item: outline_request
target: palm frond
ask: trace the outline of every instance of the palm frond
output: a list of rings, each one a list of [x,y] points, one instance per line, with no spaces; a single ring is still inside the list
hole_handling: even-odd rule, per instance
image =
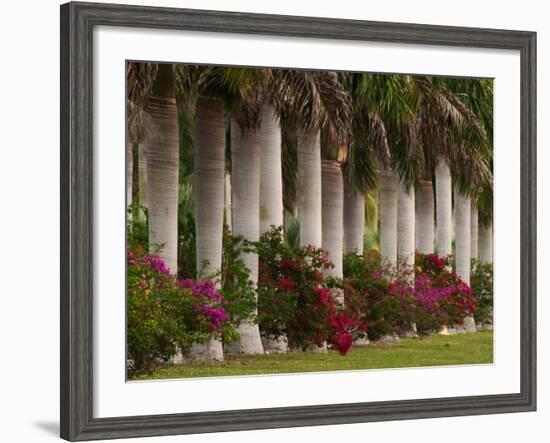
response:
[[[148,99],[151,92],[158,68],[156,64],[135,62],[128,62],[126,74],[127,86],[127,110],[128,132],[129,139],[132,144],[138,143],[147,138],[152,138],[158,136],[152,120],[147,112]]]

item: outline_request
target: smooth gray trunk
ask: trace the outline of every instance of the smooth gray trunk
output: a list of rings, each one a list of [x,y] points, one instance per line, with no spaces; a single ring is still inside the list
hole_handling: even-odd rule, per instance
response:
[[[456,250],[455,257],[457,275],[465,282],[469,285],[470,281],[470,233],[471,225],[470,221],[471,213],[471,203],[469,198],[462,196],[456,189],[454,193],[455,209],[455,246]],[[466,317],[464,320],[464,327],[467,332],[476,332],[476,327],[473,317]]]
[[[398,204],[397,181],[396,177],[392,174],[381,171],[380,176],[379,203],[380,235],[380,252],[383,263],[393,266],[397,265],[397,220]]]
[[[478,240],[479,250],[479,260],[485,263],[493,263],[493,232],[492,225],[487,226],[481,225],[479,227],[479,236]]]
[[[436,186],[436,219],[436,251],[439,256],[446,256],[452,254],[452,233],[453,229],[452,212],[452,189],[451,176],[449,168],[445,162],[441,161],[436,166],[435,170]]]
[[[264,104],[261,111],[261,130],[260,134],[261,140],[260,205],[260,235],[270,230],[272,226],[283,226],[284,222],[282,173],[281,144],[281,130],[278,119],[273,106],[268,104]],[[262,339],[264,351],[278,353],[288,351],[288,341],[285,335],[275,340],[266,338]]]
[[[413,269],[415,258],[415,191],[412,187],[408,190],[401,182],[398,186],[398,205],[397,228],[397,252],[399,265],[404,267],[409,270]]]
[[[343,225],[343,181],[341,167],[338,162],[329,160],[322,160],[322,247],[327,253],[328,257],[334,265],[334,268],[326,271],[328,275],[340,278],[342,277]]]
[[[139,196],[140,214],[143,218],[144,213],[142,208],[148,209],[147,194],[148,187],[147,182],[147,167],[146,150],[147,152],[146,144],[142,142],[138,144],[138,178]]]
[[[194,203],[196,234],[196,248],[197,272],[204,278],[214,275],[221,270],[222,252],[225,168],[225,123],[221,100],[204,97],[199,97],[196,104],[195,119],[194,178]],[[193,358],[208,360],[212,359],[223,360],[223,350],[221,341],[213,340],[206,345],[194,344],[192,352]]]
[[[470,221],[471,225],[470,232],[470,252],[471,258],[478,259],[478,209],[472,202],[471,207],[471,212]]]
[[[365,221],[365,198],[363,194],[356,191],[348,180],[344,180],[344,216],[343,220],[344,226],[344,251],[347,253],[354,253],[363,256]]]
[[[420,181],[419,188],[415,196],[416,211],[415,234],[416,249],[421,253],[426,254],[434,253],[434,201],[433,190],[431,181]]]
[[[322,243],[322,224],[321,169],[321,152],[319,132],[302,134],[299,138],[297,151],[298,167],[298,185],[299,203],[298,216],[300,224],[300,244],[303,246],[311,245],[315,247],[321,247]]]
[[[177,274],[177,236],[178,202],[179,154],[179,135],[176,103],[175,99],[155,97],[150,97],[149,102],[149,113],[159,135],[150,141],[148,145],[147,164],[148,177],[146,194],[150,196],[149,207],[149,249],[151,253],[157,253],[165,262],[171,273]]]
[[[283,196],[282,175],[281,152],[281,131],[277,117],[273,106],[269,105],[263,105],[261,113],[261,132],[260,130],[261,154],[260,193],[260,233],[264,233],[268,231],[272,225],[278,227],[283,225]]]
[[[231,179],[231,175],[227,174],[225,176],[224,198],[225,218],[225,222],[227,227],[230,232],[232,232],[232,225],[233,227],[232,220],[233,216],[232,212],[232,194]]]
[[[126,207],[130,207],[132,204],[132,197],[133,175],[133,156],[132,143],[128,142],[126,152],[126,168],[127,166],[126,173]]]
[[[322,247],[326,252],[334,267],[330,269],[326,270],[326,275],[338,278],[343,278],[343,231],[344,225],[343,221],[344,187],[341,166],[337,161],[327,160],[322,160]],[[336,289],[332,289],[332,295],[338,303],[343,304],[344,300],[343,291]]]
[[[260,131],[253,129],[243,131],[232,117],[231,122],[231,144],[232,178],[233,234],[250,241],[259,241],[260,166],[261,158]],[[229,350],[233,352],[239,352],[249,354],[260,354],[264,352],[258,324],[245,320],[239,324],[238,329],[240,339],[230,345]],[[242,253],[242,259],[250,274],[250,279],[256,287],[258,276],[258,255],[254,253]]]

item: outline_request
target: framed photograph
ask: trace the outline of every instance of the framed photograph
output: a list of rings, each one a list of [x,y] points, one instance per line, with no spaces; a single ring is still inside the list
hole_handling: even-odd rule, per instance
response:
[[[536,407],[536,36],[533,32],[87,3],[61,5],[61,438],[72,441],[533,411]]]

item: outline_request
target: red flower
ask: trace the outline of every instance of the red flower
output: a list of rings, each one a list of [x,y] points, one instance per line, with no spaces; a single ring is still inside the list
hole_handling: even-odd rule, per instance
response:
[[[283,291],[291,291],[295,289],[295,285],[293,281],[293,280],[288,277],[286,277],[278,276],[275,283],[277,287],[277,288]]]
[[[331,342],[341,355],[346,355],[352,345],[353,341],[350,333],[346,331],[340,331],[335,334],[332,338]]]

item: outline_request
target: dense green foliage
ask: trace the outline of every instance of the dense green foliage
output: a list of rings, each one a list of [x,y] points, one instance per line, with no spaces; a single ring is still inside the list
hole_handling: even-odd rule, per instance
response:
[[[258,285],[258,308],[260,329],[264,337],[275,339],[283,336],[287,338],[290,347],[305,350],[315,346],[323,346],[326,341],[336,348],[340,353],[345,354],[352,344],[354,338],[361,337],[364,333],[364,324],[348,308],[346,302],[343,307],[335,300],[336,282],[326,278],[325,273],[332,265],[322,250],[312,247],[292,248],[283,241],[282,228],[274,228],[269,232],[263,235],[256,246],[260,261]]]
[[[470,285],[473,291],[477,306],[476,313],[476,322],[479,324],[493,324],[493,265],[490,263],[484,263],[476,259],[472,259],[471,273],[470,280]]]
[[[198,292],[193,285],[179,284],[169,272],[164,263],[159,257],[147,255],[142,249],[128,251],[127,337],[128,359],[128,371],[130,376],[144,372],[149,372],[162,362],[170,360],[179,350],[184,354],[189,350],[192,343],[202,343],[221,334],[224,329],[233,329],[226,320],[227,316],[223,307],[223,300],[206,281]]]
[[[469,286],[450,270],[448,261],[432,254],[417,254],[415,269],[407,269],[401,266],[397,269],[382,265],[379,254],[374,250],[362,257],[351,254],[346,255],[344,259],[344,286],[350,302],[350,308],[359,312],[367,326],[369,338],[378,339],[387,335],[398,335],[410,332],[415,325],[419,334],[437,333],[444,325],[461,324],[464,317],[474,315],[476,310],[476,302]]]

